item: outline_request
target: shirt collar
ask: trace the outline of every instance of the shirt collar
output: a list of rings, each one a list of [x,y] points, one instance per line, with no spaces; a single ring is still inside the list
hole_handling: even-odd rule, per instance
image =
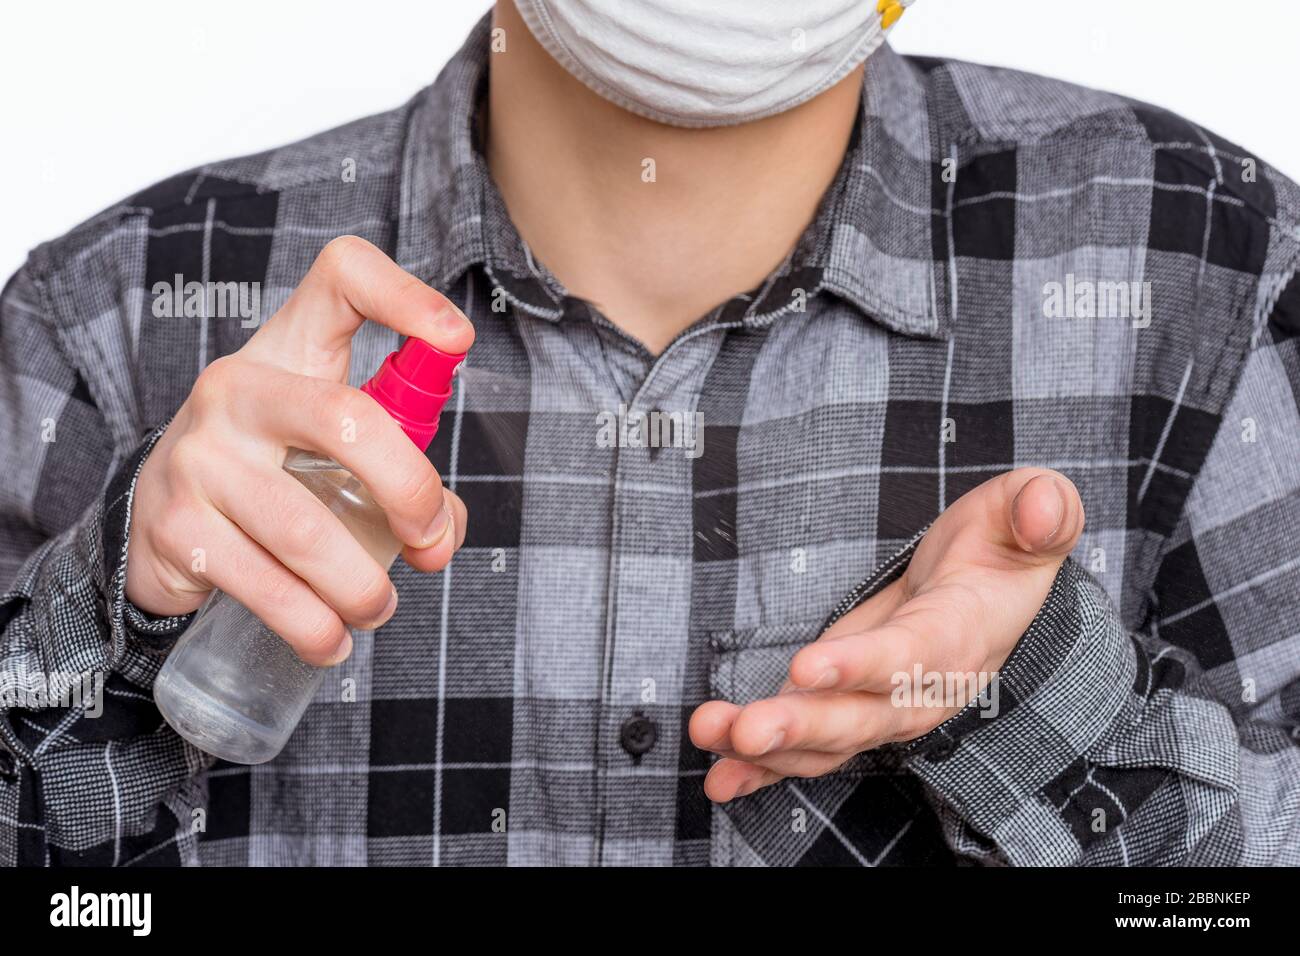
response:
[[[744,323],[762,325],[791,310],[796,291],[829,291],[854,305],[866,317],[894,331],[914,337],[943,338],[947,332],[939,297],[947,277],[934,255],[932,202],[932,145],[925,78],[919,69],[885,44],[868,59],[861,112],[842,166],[816,217],[786,261],[755,295],[740,300]],[[485,93],[490,40],[490,17],[483,17],[432,86],[411,102],[402,159],[396,254],[399,265],[438,288],[450,288],[471,266],[480,265],[516,308],[545,319],[558,320],[564,311],[562,286],[534,260],[515,229],[489,173],[476,130],[479,105]]]

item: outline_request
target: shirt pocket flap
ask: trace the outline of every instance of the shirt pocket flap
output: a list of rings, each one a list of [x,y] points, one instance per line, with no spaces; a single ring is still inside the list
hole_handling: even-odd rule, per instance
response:
[[[786,680],[791,659],[800,648],[815,640],[821,632],[822,619],[810,620],[731,630],[714,631],[710,633],[710,644],[713,651],[710,678],[712,697],[743,705],[777,694]]]

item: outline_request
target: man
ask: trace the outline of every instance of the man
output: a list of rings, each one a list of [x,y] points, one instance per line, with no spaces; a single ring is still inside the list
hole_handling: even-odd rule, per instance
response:
[[[1300,497],[1300,214],[1297,187],[1251,155],[1158,108],[1012,71],[896,55],[879,40],[906,5],[820,0],[800,4],[502,0],[431,87],[405,107],[269,153],[209,166],[148,189],[35,252],[3,295],[4,560],[2,669],[25,687],[40,675],[107,673],[102,716],[25,699],[4,707],[0,859],[7,863],[1151,864],[1300,862]],[[310,663],[335,665],[281,756],[257,768],[214,763],[160,721],[149,687],[166,653],[214,586],[251,607]],[[358,386],[406,334],[470,356],[426,460]],[[406,557],[387,576],[279,466],[296,445],[348,464],[387,510]],[[262,322],[212,306],[216,286],[261,303]],[[199,306],[170,314],[191,282]]]

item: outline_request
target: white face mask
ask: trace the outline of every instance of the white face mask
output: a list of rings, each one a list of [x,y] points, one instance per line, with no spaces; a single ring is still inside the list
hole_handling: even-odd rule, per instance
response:
[[[603,97],[635,113],[663,123],[688,127],[725,126],[751,121],[790,109],[833,87],[881,44],[885,31],[913,0],[514,0],[533,35],[569,72]]]

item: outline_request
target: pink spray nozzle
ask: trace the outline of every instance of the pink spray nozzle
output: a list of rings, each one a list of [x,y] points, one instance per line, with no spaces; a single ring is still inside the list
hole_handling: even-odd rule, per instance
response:
[[[399,424],[421,451],[427,449],[437,431],[441,410],[451,395],[452,379],[466,355],[445,353],[417,338],[411,337],[396,351],[387,356],[378,371],[362,386],[362,390],[375,399]]]

